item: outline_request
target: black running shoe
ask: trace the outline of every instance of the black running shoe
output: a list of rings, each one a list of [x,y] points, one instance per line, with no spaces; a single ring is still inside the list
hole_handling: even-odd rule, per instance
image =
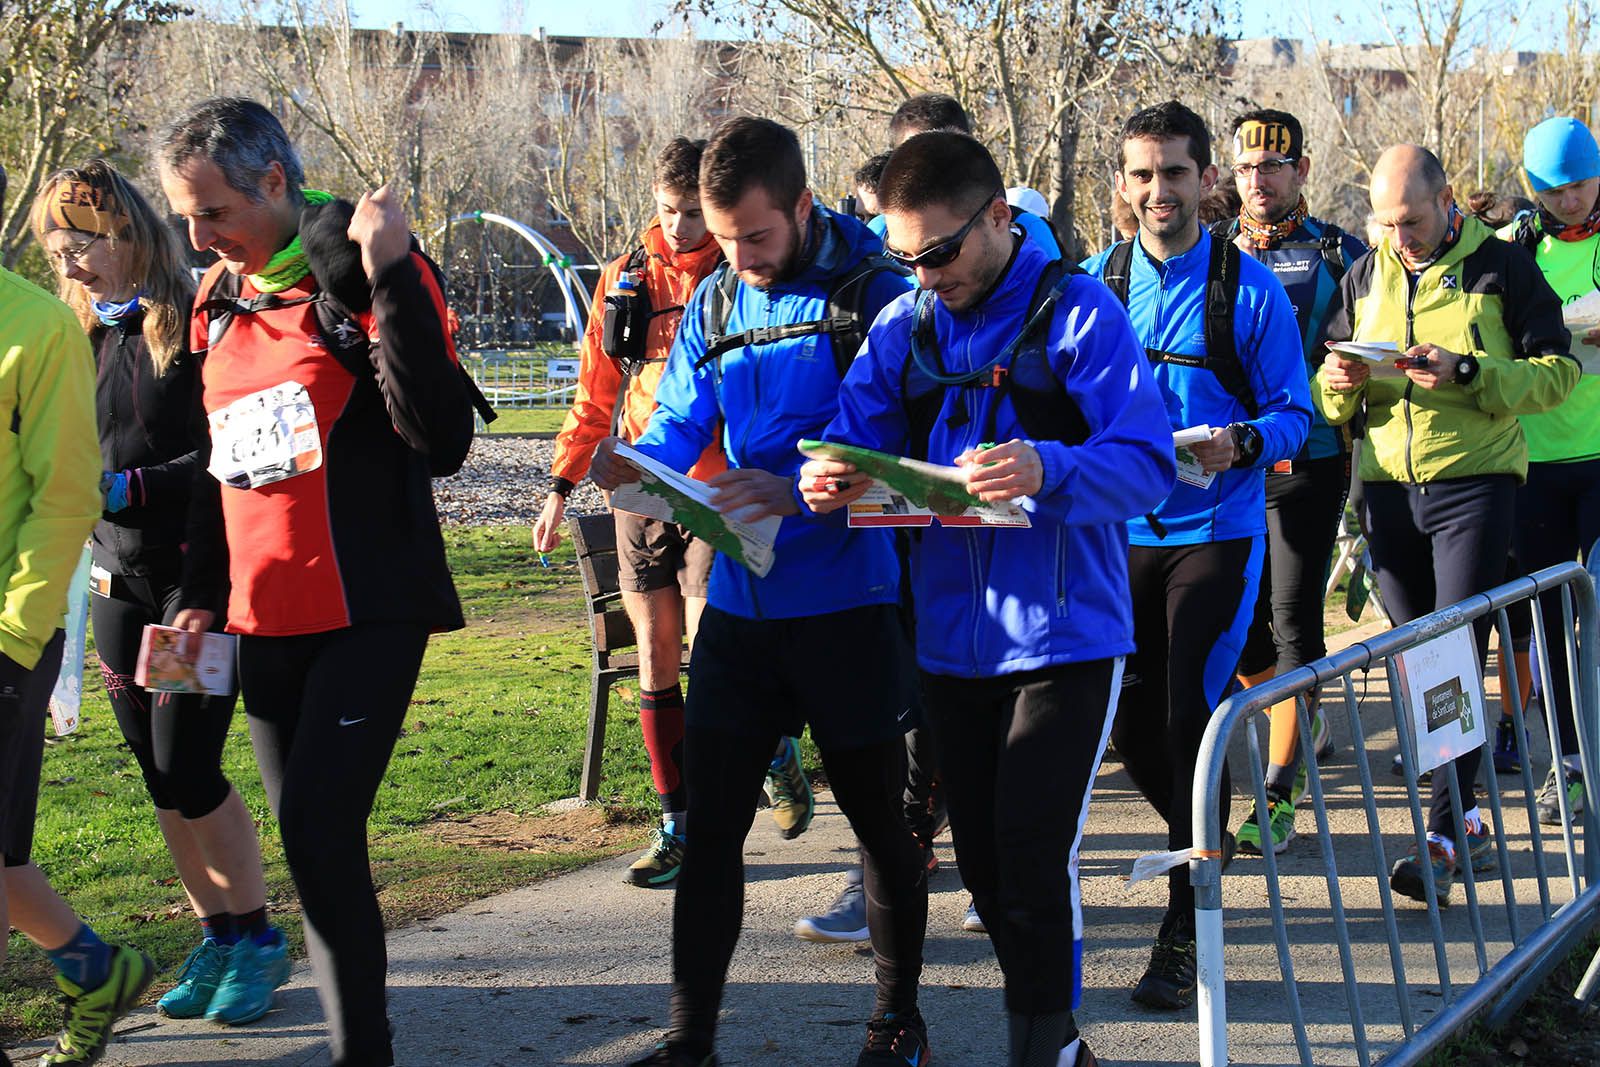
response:
[[[714,1053],[703,1057],[698,1057],[686,1052],[671,1050],[666,1041],[661,1041],[650,1054],[629,1064],[629,1067],[718,1067],[718,1060]]]
[[[857,1060],[856,1067],[925,1067],[933,1061],[927,1045],[926,1026],[918,1010],[903,1014],[889,1013],[868,1022],[866,1043]]]
[[[1192,936],[1157,937],[1153,947],[1149,965],[1133,991],[1133,1000],[1148,1007],[1167,1010],[1175,1010],[1188,1007],[1193,1003],[1196,983],[1196,945]]]

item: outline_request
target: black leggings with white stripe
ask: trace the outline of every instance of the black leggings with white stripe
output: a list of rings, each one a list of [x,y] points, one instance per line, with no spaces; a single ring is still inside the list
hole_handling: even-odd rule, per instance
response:
[[[1076,862],[1091,790],[1109,736],[1113,695],[1120,688],[1121,658],[1077,663],[988,678],[967,679],[923,673],[923,695],[941,743],[942,770],[958,867],[988,932],[1005,977],[1007,1010],[1023,1017],[1054,1015],[1076,1008],[1081,986],[1082,919]]]

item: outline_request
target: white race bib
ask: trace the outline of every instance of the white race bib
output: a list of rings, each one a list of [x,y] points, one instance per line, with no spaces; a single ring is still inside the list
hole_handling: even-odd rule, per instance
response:
[[[322,464],[322,450],[314,407],[304,385],[292,381],[242,397],[208,416],[212,446],[209,472],[221,482],[232,487],[246,489],[261,487],[318,469]]]

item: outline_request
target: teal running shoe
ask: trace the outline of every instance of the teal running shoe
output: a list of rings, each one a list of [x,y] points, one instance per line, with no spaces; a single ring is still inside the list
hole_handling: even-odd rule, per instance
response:
[[[189,954],[179,972],[177,984],[159,999],[157,1006],[160,1013],[172,1018],[195,1018],[205,1015],[226,969],[227,950],[214,939],[206,938]]]
[[[242,1025],[260,1019],[271,1009],[275,990],[287,981],[291,967],[287,952],[287,945],[281,932],[274,929],[275,941],[265,945],[257,944],[253,938],[245,937],[229,949],[225,970],[206,1013],[207,1020],[230,1025]]]

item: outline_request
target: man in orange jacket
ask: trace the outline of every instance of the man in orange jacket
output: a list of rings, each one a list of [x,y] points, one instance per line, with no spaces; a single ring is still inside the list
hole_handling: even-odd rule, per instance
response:
[[[652,191],[658,215],[645,232],[640,246],[606,265],[595,291],[584,339],[576,397],[556,440],[551,469],[553,483],[532,533],[535,549],[547,553],[559,544],[567,494],[585,477],[597,442],[613,433],[632,441],[643,431],[655,407],[655,395],[688,297],[722,260],[720,248],[707,234],[699,203],[699,164],[705,141],[675,137],[656,159]],[[713,548],[678,525],[616,511],[619,580],[624,605],[638,638],[640,661],[640,721],[664,817],[649,849],[630,866],[625,880],[641,887],[669,886],[678,874],[688,822],[682,774],[684,706],[678,671],[684,634],[692,641],[705,601]],[[809,824],[814,806],[793,739],[784,739],[769,775],[768,791],[779,827],[786,837],[798,836]],[[689,474],[705,481],[727,468],[719,445],[709,445]],[[631,328],[643,330],[643,344],[621,342],[617,315],[623,303],[633,303]],[[626,275],[633,284],[634,297],[608,301]],[[607,336],[608,302],[614,326]]]

